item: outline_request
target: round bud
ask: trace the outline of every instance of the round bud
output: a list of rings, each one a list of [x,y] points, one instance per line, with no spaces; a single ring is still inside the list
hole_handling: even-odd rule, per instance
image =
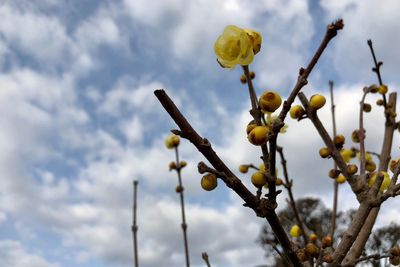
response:
[[[248,83],[247,82],[247,79],[245,75],[243,73],[240,77],[240,82],[244,84]]]
[[[296,254],[298,258],[301,262],[304,262],[308,260],[308,257],[304,249],[300,249],[296,251]]]
[[[266,126],[257,126],[253,128],[248,135],[248,141],[254,145],[255,145],[259,146],[265,144],[268,140],[269,128]]]
[[[342,135],[336,135],[333,139],[333,143],[335,144],[336,148],[340,148],[343,147],[343,146],[345,142],[345,137]]]
[[[360,142],[359,133],[358,135],[358,130],[354,130],[352,133],[351,137],[353,142],[355,143],[359,143]]]
[[[249,168],[249,165],[240,165],[239,167],[239,171],[242,173],[247,173]]]
[[[290,117],[293,119],[299,119],[305,112],[305,111],[302,106],[298,105],[294,105],[296,106],[292,106],[290,110]]]
[[[298,237],[300,236],[302,232],[300,227],[297,225],[293,225],[290,230],[290,235],[293,237]]]
[[[324,255],[322,259],[324,261],[322,262],[331,263],[333,262],[333,258],[332,254],[328,254]]]
[[[391,265],[392,263],[392,265],[396,266],[400,265],[400,257],[396,256],[393,256],[389,257],[389,261]]]
[[[331,155],[331,151],[326,147],[324,147],[319,150],[319,154],[322,158],[326,158],[330,156]]]
[[[378,88],[378,92],[381,94],[386,94],[388,92],[388,88],[387,85],[380,85]]]
[[[351,158],[355,156],[353,150],[349,149],[342,149],[341,151],[340,149],[340,154],[345,162],[347,163],[350,162]]]
[[[344,175],[340,174],[336,179],[336,181],[338,184],[342,184],[346,182],[346,179]]]
[[[309,236],[309,240],[312,242],[316,242],[318,238],[318,237],[315,233],[311,233]]]
[[[380,174],[383,175],[383,179],[382,183],[380,187],[380,191],[382,192],[386,190],[389,186],[391,182],[391,180],[388,173],[384,171],[381,171]],[[368,182],[368,184],[371,188],[375,182],[377,178],[378,173],[376,172],[374,172]]]
[[[184,188],[183,187],[178,185],[178,187],[177,185],[175,189],[176,193],[180,193],[183,192]]]
[[[396,160],[391,160],[389,166],[390,170],[394,173],[400,162],[400,158]]]
[[[392,247],[390,250],[390,254],[393,256],[400,256],[400,247],[398,246],[394,246],[396,247]]]
[[[178,146],[180,142],[180,140],[179,136],[175,135],[176,134],[172,134],[168,136],[165,140],[165,144],[168,149],[172,149]]]
[[[246,132],[248,135],[251,131],[252,130],[256,127],[257,127],[257,125],[253,119],[251,122],[250,121],[246,127]]]
[[[318,256],[319,252],[319,248],[313,243],[308,243],[305,248],[306,252],[309,256],[315,257]]]
[[[273,91],[265,91],[260,97],[259,101],[259,105],[261,109],[265,112],[273,112],[280,107],[282,100],[279,94]]]
[[[278,186],[283,185],[283,180],[279,178],[277,178],[276,181],[276,185]]]
[[[354,164],[351,164],[347,165],[347,172],[351,175],[355,174],[358,170],[358,167]]]
[[[364,103],[363,106],[363,111],[366,112],[370,112],[372,108],[373,107],[369,104],[368,103]]]
[[[373,85],[369,86],[369,92],[373,93],[377,93],[379,89],[379,87],[375,84],[371,84]]]
[[[256,76],[254,71],[251,71],[249,74],[251,79],[254,79],[255,77]]]
[[[317,94],[311,96],[309,103],[311,108],[316,109],[316,110],[319,109],[325,105],[326,101],[325,97],[321,95]]]
[[[175,162],[170,162],[169,165],[169,169],[170,171],[177,168],[177,166]]]
[[[251,181],[255,187],[259,188],[263,186],[267,183],[267,179],[266,174],[260,171],[256,171],[258,172],[253,173],[251,177]]]
[[[328,172],[328,176],[333,179],[335,179],[339,176],[340,172],[340,170],[336,169],[332,169]]]
[[[365,164],[365,167],[367,171],[372,172],[376,170],[376,165],[373,161],[367,160]]]
[[[378,106],[382,106],[384,103],[383,99],[378,99],[376,102],[376,103]]]
[[[321,242],[322,246],[322,248],[324,248],[332,246],[332,237],[328,235],[323,237]]]
[[[210,173],[205,175],[204,175],[201,180],[201,186],[204,190],[209,191],[210,191],[216,188],[217,186],[217,176],[214,174]]]
[[[187,166],[187,162],[185,161],[181,161],[179,165],[181,169],[182,168],[183,168]]]

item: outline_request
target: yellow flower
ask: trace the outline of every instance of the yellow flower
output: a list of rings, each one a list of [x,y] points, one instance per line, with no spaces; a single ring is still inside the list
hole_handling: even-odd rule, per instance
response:
[[[240,65],[249,65],[252,61],[254,57],[253,44],[252,39],[246,31],[234,25],[230,25],[225,28],[223,34],[219,36],[214,46],[214,50],[218,61],[222,67],[232,68],[239,64]]]
[[[261,34],[253,30],[247,29],[245,29],[245,31],[248,35],[250,38],[252,43],[253,49],[254,54],[256,54],[260,51],[262,42],[262,38]]]
[[[365,155],[366,162],[367,161],[372,161],[373,159],[372,160],[372,155],[370,153],[366,152]],[[356,154],[359,161],[360,159],[361,161],[361,154],[360,152],[356,152],[358,153]]]
[[[271,128],[275,120],[278,119],[278,116],[274,115],[271,115],[271,113],[267,112],[267,126]],[[288,125],[284,124],[284,126],[280,129],[280,133],[286,133],[287,131]]]

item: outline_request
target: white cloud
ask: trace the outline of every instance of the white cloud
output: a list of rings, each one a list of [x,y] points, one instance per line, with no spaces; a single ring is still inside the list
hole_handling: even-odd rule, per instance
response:
[[[27,266],[36,267],[59,267],[60,265],[56,263],[52,263],[47,261],[39,255],[27,251],[23,245],[17,241],[11,240],[0,240],[0,265],[4,266],[23,267]]]

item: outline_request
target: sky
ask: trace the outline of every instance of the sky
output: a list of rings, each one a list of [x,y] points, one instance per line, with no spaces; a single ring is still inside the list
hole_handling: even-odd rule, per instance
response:
[[[164,139],[176,126],[159,104],[153,93],[155,89],[164,88],[198,132],[209,139],[220,156],[239,176],[245,185],[253,189],[248,175],[238,174],[237,167],[243,163],[259,163],[260,151],[246,140],[245,127],[251,118],[248,112],[250,103],[245,86],[239,83],[242,68],[223,69],[217,64],[213,49],[214,42],[226,26],[231,24],[259,31],[263,37],[262,49],[249,67],[256,72],[255,84],[257,95],[268,89],[278,91],[283,98],[287,97],[296,81],[298,69],[308,63],[323,36],[327,24],[342,17],[346,26],[329,45],[309,78],[309,83],[302,91],[308,96],[319,93],[329,97],[328,80],[334,80],[338,132],[344,134],[348,140],[357,123],[358,105],[363,87],[377,82],[376,75],[370,71],[373,63],[366,40],[372,39],[378,59],[383,61],[382,76],[390,91],[396,91],[400,84],[398,72],[400,39],[399,0],[376,1],[368,0],[315,1],[185,0],[129,0],[33,0],[0,0],[0,266],[30,267],[57,267],[132,266],[132,180],[138,180],[138,238],[140,267],[172,267],[184,265],[179,198],[175,191],[177,180],[176,174],[168,171],[168,163],[174,159],[174,152],[165,148]],[[196,164],[204,159],[188,141],[182,140],[179,149],[181,158],[189,163],[183,171],[191,266],[205,266],[200,254],[207,250],[213,267],[254,266],[267,263],[263,251],[255,242],[265,221],[243,206],[241,200],[221,183],[213,192],[201,190]],[[309,196],[321,198],[328,207],[332,201],[332,181],[326,176],[333,163],[318,157],[318,149],[324,145],[310,122],[287,120],[288,131],[277,139],[286,155],[296,197]],[[367,150],[380,151],[384,123],[381,108],[373,105],[372,112],[366,114]],[[376,225],[382,226],[400,219],[400,200],[390,199],[383,206]],[[358,207],[348,185],[343,183],[340,187],[339,210]],[[332,130],[330,112],[327,106],[318,112],[328,131]],[[395,133],[392,157],[399,157],[399,132]],[[284,207],[286,195],[282,194],[278,199],[279,207]],[[378,96],[367,96],[367,102],[374,104]]]

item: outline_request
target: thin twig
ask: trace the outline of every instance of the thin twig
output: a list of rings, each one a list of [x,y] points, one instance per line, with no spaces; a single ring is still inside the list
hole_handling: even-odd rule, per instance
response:
[[[381,259],[390,257],[390,254],[382,254],[384,255],[378,254],[373,254],[371,255],[370,255],[358,258],[356,261],[356,263],[363,262],[361,261],[366,261],[375,260],[373,261],[379,260]]]
[[[182,169],[180,164],[178,147],[175,147],[176,164],[177,168],[176,168],[178,179],[179,186],[181,189],[179,192],[180,196],[181,212],[182,218],[182,222],[181,226],[183,233],[184,243],[185,253],[186,267],[190,267],[189,254],[188,244],[187,233],[187,227],[185,215],[184,194],[183,185],[182,187],[181,169]]]
[[[277,147],[277,151],[279,154],[281,159],[281,163],[283,170],[284,177],[286,186],[284,187],[287,189],[289,197],[289,203],[292,208],[293,211],[297,222],[301,230],[303,239],[305,246],[308,242],[308,238],[306,230],[302,219],[300,216],[292,191],[293,181],[289,179],[287,168],[287,162],[284,156],[283,149],[283,148],[279,146]]]
[[[382,60],[378,62],[376,58],[375,52],[373,48],[372,40],[370,39],[366,41],[368,42],[367,43],[370,48],[371,53],[373,58],[374,64],[374,68],[373,66],[372,71],[376,73],[378,78],[379,84],[382,85],[383,85],[383,83],[381,75],[380,68],[383,64]],[[386,110],[387,107],[387,102],[385,94],[382,94],[383,100],[383,105]]]
[[[334,234],[336,227],[337,208],[338,198],[338,184],[336,180],[337,179],[334,179],[333,184],[333,201],[332,214],[330,228],[330,235],[333,239],[334,238]],[[330,92],[331,102],[331,110],[332,120],[333,136],[337,135],[336,129],[335,108],[334,98],[333,89],[333,85],[334,85],[333,81],[329,81]],[[335,161],[334,162],[334,170],[337,170],[337,165]]]
[[[140,266],[138,264],[138,251],[137,238],[137,234],[138,228],[136,220],[137,198],[137,193],[138,181],[136,180],[134,181],[133,182],[133,211],[132,209],[133,216],[133,220],[131,230],[132,230],[133,238],[134,258],[134,266],[136,267]]]
[[[363,94],[362,98],[360,102],[359,119],[359,125],[358,136],[360,143],[360,179],[364,181],[366,181],[365,174],[366,168],[366,160],[365,139],[365,133],[363,116],[364,112],[364,107],[365,99],[367,95],[369,92],[368,87],[364,87]]]

